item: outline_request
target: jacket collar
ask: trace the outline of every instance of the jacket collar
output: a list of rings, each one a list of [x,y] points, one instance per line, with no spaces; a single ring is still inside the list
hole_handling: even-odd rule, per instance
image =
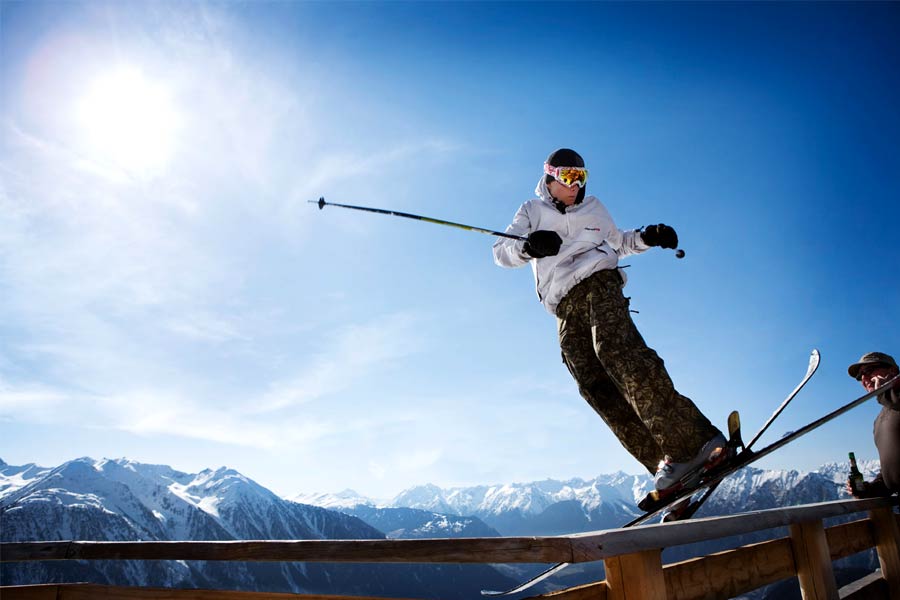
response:
[[[573,207],[568,207],[563,203],[553,197],[549,190],[544,175],[539,180],[534,193],[543,201],[549,204],[561,213],[565,214],[567,208],[572,208],[580,203],[578,200]]]

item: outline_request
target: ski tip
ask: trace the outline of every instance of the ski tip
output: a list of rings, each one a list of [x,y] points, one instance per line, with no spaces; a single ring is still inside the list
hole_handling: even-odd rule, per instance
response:
[[[809,361],[810,371],[813,371],[817,369],[819,364],[821,360],[821,354],[818,349],[812,349]]]
[[[480,594],[485,597],[499,597],[511,595],[527,589],[536,582],[529,581],[516,587],[506,591],[481,590]]]
[[[482,596],[491,597],[508,596],[528,589],[540,582],[546,579],[569,566],[569,563],[558,563],[549,568],[530,579],[522,583],[515,587],[505,591],[497,591],[483,590],[480,592]]]
[[[741,424],[739,411],[732,411],[729,415],[727,421],[728,428],[729,432],[729,436],[732,438],[740,434]]]

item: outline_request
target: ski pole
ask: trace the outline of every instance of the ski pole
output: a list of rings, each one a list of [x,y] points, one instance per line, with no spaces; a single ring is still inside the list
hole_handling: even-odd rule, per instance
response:
[[[309,200],[308,203],[317,204],[320,210],[327,206],[333,206],[356,210],[407,218],[443,225],[505,238],[526,241],[526,237],[514,235],[482,228],[414,214],[384,209],[326,202],[323,196],[317,201]],[[685,257],[684,249],[675,249],[675,256],[680,259]]]
[[[527,238],[510,234],[462,224],[418,215],[396,211],[383,209],[350,205],[326,202],[323,196],[317,201],[310,200],[309,203],[317,204],[320,210],[327,206],[333,206],[376,213],[402,217],[443,225],[486,234],[518,240],[526,240]]]

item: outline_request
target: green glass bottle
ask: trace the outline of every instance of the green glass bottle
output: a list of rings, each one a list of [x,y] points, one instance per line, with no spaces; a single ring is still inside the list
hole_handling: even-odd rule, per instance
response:
[[[862,474],[858,468],[854,452],[849,452],[850,469],[849,478],[850,485],[855,494],[863,494],[865,487],[865,481]]]

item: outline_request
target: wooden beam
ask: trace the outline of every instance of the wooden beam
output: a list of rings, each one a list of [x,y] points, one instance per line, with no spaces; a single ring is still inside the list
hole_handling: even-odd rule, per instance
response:
[[[836,582],[833,572],[831,558],[823,525],[821,521],[813,521],[804,523],[792,524],[790,528],[790,537],[803,600],[839,600]]]
[[[871,510],[870,517],[874,527],[875,545],[881,566],[881,571],[890,591],[891,598],[900,598],[900,545],[900,535],[896,519],[891,507],[883,507]]]
[[[635,528],[621,528],[592,533],[576,534],[569,536],[575,544],[581,544],[581,554],[589,556],[594,560],[661,547],[668,547],[738,535],[805,522],[896,505],[898,497],[828,502],[792,507],[771,509],[721,517],[713,517],[642,526]]]
[[[839,589],[839,597],[843,600],[883,600],[890,597],[886,581],[884,580],[880,571],[876,571]]]
[[[573,562],[573,546],[570,540],[562,537],[528,538],[475,538],[400,540],[320,540],[274,541],[164,542],[155,541],[115,542],[73,541],[6,543],[0,545],[0,560],[7,562],[38,560],[191,560],[319,562],[438,563],[540,563]]]
[[[667,565],[663,568],[669,600],[699,600],[713,597],[731,598],[758,588],[797,575],[790,539],[780,538]]]
[[[830,527],[825,530],[828,545],[832,561],[852,555],[869,549],[875,546],[875,541],[872,523],[868,517],[854,521]]]
[[[661,549],[654,549],[608,558],[604,561],[606,570],[608,590],[607,600],[666,600],[666,586],[661,563]]]
[[[45,585],[0,586],[0,596],[5,600],[58,600],[58,585]]]

